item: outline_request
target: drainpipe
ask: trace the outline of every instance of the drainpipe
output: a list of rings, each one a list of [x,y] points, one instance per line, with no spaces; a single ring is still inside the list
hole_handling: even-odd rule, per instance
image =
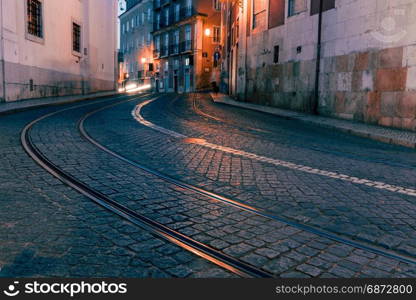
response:
[[[3,0],[0,0],[0,16],[1,24],[0,22],[1,32],[1,41],[0,39],[1,55],[0,60],[2,63],[2,71],[1,69],[2,75],[3,95],[3,102],[6,102],[6,86],[5,69],[5,65],[4,46],[4,32],[3,25],[4,21],[3,14]]]
[[[249,15],[248,5],[248,1],[245,1],[245,7],[243,4],[242,12],[242,16],[245,16],[245,20],[244,24],[245,26],[244,35],[243,37],[245,41],[245,50],[244,57],[245,61],[244,80],[244,102],[249,102],[247,97],[248,91],[248,41],[248,31],[247,33],[248,27],[247,29],[248,18],[252,18]],[[246,8],[247,12],[245,15],[244,11],[244,7]],[[238,68],[236,74],[237,75],[238,73]],[[240,33],[238,34],[242,36]]]
[[[320,77],[319,79],[321,64],[321,60],[322,38],[322,30],[323,8],[323,1],[325,0],[320,0],[319,7],[319,11],[318,32],[317,53],[316,71],[315,84],[314,95],[311,108],[313,114],[318,114],[319,93]]]

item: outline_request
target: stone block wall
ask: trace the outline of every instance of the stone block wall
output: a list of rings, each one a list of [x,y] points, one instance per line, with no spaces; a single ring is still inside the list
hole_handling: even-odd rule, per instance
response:
[[[397,47],[380,50],[372,50],[344,55],[325,58],[323,62],[323,71],[321,75],[319,110],[321,114],[334,117],[354,120],[379,125],[416,131],[416,90],[412,85],[416,79],[413,73],[415,68],[409,62],[409,54],[414,56],[408,47]]]
[[[114,90],[114,82],[89,77],[86,79],[78,75],[67,73],[14,63],[5,62],[5,79],[4,84],[6,100],[4,101],[9,102],[24,99],[47,97],[67,96],[70,95],[85,94],[102,91],[107,91]],[[4,91],[1,84],[1,97],[3,97]]]
[[[378,125],[416,131],[416,2],[412,0],[390,1],[368,0],[335,0],[335,7],[323,14],[322,35],[322,50],[318,108],[321,115],[358,121]],[[310,16],[310,1],[306,1],[309,9],[293,16],[286,16],[284,25],[258,32],[240,25],[239,53],[237,73],[236,95],[238,99],[263,105],[305,112],[310,112],[314,98],[317,48],[318,15]],[[276,46],[278,50],[278,63],[274,58]],[[240,10],[240,18],[244,17],[245,10]]]

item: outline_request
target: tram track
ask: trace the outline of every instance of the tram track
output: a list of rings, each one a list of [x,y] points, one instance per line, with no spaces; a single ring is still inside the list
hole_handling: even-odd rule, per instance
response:
[[[24,149],[33,160],[52,175],[67,185],[106,209],[132,223],[176,245],[241,277],[268,278],[275,277],[271,273],[256,267],[243,261],[226,254],[212,247],[197,241],[185,235],[139,213],[125,206],[84,183],[72,175],[65,171],[49,160],[45,154],[41,152],[32,140],[30,133],[33,127],[38,123],[48,118],[67,111],[95,104],[97,103],[89,103],[53,112],[42,116],[34,120],[25,126],[21,133],[21,143]],[[128,102],[137,100],[137,98],[120,101],[104,107],[108,108]],[[82,123],[82,119],[78,124],[80,129]]]
[[[123,103],[118,103],[92,111],[82,117],[78,123],[78,128],[81,135],[84,139],[110,155],[128,164],[145,172],[153,175],[169,183],[186,190],[203,196],[211,200],[225,204],[270,220],[278,221],[284,224],[327,239],[346,245],[376,254],[388,258],[413,265],[416,265],[416,257],[411,256],[395,251],[390,250],[379,245],[375,245],[354,240],[342,235],[332,233],[323,229],[293,221],[288,219],[238,201],[195,186],[182,181],[151,168],[139,162],[130,159],[108,148],[89,135],[85,127],[85,123],[87,119],[100,112]]]
[[[416,168],[416,164],[413,163],[409,164],[405,164],[397,162],[392,162],[384,160],[377,158],[372,158],[361,155],[363,154],[358,155],[350,151],[342,150],[335,150],[325,149],[313,146],[309,146],[304,144],[301,145],[296,143],[285,144],[270,137],[269,134],[273,134],[273,132],[262,129],[262,128],[253,127],[249,127],[245,128],[263,134],[261,139],[274,143],[278,142],[283,145],[286,146],[296,147],[298,149],[305,149],[320,153],[333,155],[338,157],[351,159],[364,162],[375,163],[382,165],[387,165],[387,166],[403,168],[413,170]],[[215,116],[201,110],[198,106],[198,102],[196,98],[196,94],[194,94],[192,98],[192,109],[196,115],[198,115],[203,118],[211,120],[238,129],[242,129],[241,125],[237,124],[232,121]],[[291,120],[285,117],[280,117],[274,116],[277,118],[282,118],[287,120]]]

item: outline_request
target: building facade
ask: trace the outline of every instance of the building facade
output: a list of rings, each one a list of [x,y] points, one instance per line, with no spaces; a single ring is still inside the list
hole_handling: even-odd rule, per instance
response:
[[[223,60],[221,71],[221,89],[243,101],[249,101],[264,105],[300,111],[312,112],[316,109],[322,115],[411,130],[416,130],[416,2],[412,0],[395,1],[391,0],[322,0],[322,7],[319,0],[224,0],[222,7],[222,29],[228,36],[224,37]]]
[[[1,67],[0,78],[0,101],[13,101],[21,99],[79,94],[84,94],[101,91],[114,90],[116,77],[116,61],[117,33],[116,29],[117,7],[117,0],[67,0],[63,1],[47,0],[1,0],[0,5],[0,31],[1,35],[0,48]]]
[[[221,49],[221,4],[219,0],[154,0],[154,53],[157,90],[163,92],[189,92],[201,89],[208,88],[213,81],[219,81],[219,64]]]
[[[120,17],[120,28],[121,32],[120,41],[120,49],[123,55],[122,72],[127,82],[134,83],[139,85],[148,84],[154,85],[154,72],[153,49],[153,38],[152,34],[153,28],[153,0],[126,0],[126,11]]]

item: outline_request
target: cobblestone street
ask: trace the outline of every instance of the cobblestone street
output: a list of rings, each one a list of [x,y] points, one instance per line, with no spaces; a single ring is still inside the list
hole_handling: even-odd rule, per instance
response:
[[[414,149],[385,144],[317,126],[249,110],[214,103],[208,93],[178,95],[174,94],[148,95],[99,99],[81,103],[35,109],[23,112],[0,116],[0,244],[0,276],[129,277],[239,277],[249,268],[271,277],[343,277],[416,277],[416,155]],[[58,177],[59,172],[83,185],[122,209],[155,224],[164,230],[174,232],[174,237],[136,224],[131,216],[126,216],[96,202]],[[31,158],[22,146],[25,133],[34,150],[42,155],[43,159],[57,170],[53,175]],[[197,252],[185,241],[211,251],[208,256]],[[35,120],[26,132],[24,126]]]

